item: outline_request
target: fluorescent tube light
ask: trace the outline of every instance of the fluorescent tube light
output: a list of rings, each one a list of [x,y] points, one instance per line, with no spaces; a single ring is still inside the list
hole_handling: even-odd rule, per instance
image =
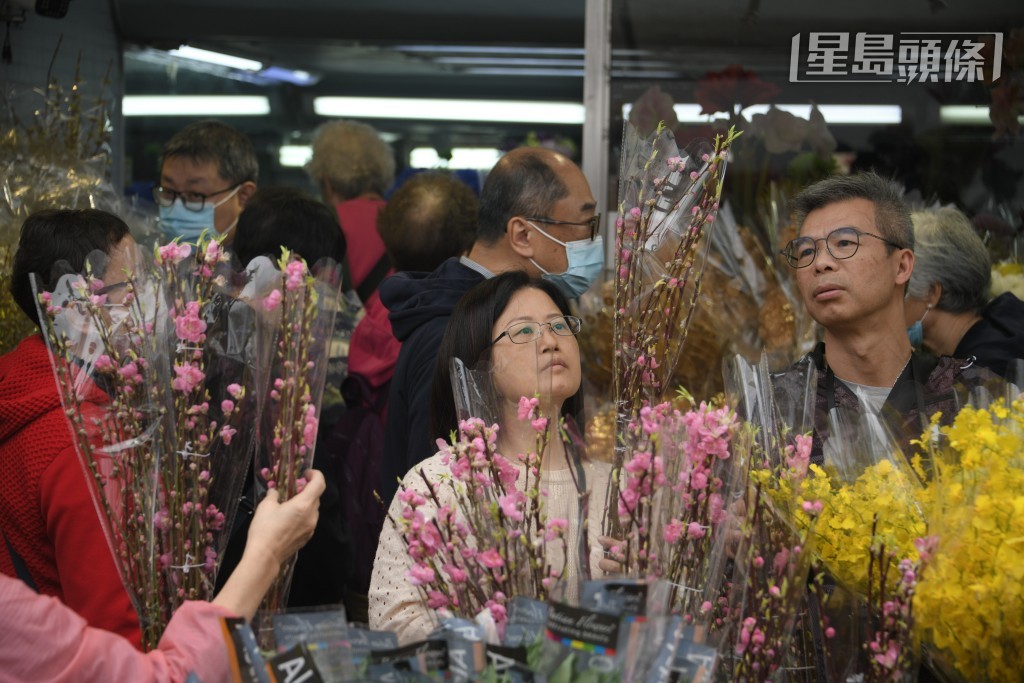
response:
[[[817,105],[827,124],[834,125],[873,125],[896,124],[902,122],[902,108],[898,105]],[[724,114],[719,113],[713,116],[702,115],[700,104],[675,104],[674,110],[680,123],[706,123],[715,118],[724,118]],[[809,117],[813,105],[803,104],[777,104],[776,108],[805,119]],[[770,105],[765,104],[748,107],[741,112],[749,122],[752,115],[768,113]],[[628,117],[632,104],[625,104],[623,108],[623,116]]]
[[[409,163],[412,168],[438,168],[484,170],[492,169],[501,156],[501,152],[493,148],[452,148],[450,160],[442,159],[437,153],[436,149],[429,147],[421,147],[412,149],[409,159]]]
[[[258,61],[182,45],[177,49],[171,50],[167,52],[174,56],[247,71],[260,71],[264,65]]]
[[[989,107],[984,105],[945,105],[940,107],[940,120],[942,124],[957,125],[990,125],[991,123]]]
[[[183,95],[160,96],[126,95],[122,102],[122,111],[124,116],[256,116],[270,114],[270,100],[265,96],[215,96]]]
[[[585,111],[583,104],[568,102],[534,102],[490,100],[451,100],[403,98],[339,97],[319,97],[314,99],[314,110],[317,115],[330,117],[502,122],[566,124],[583,124]]]
[[[279,162],[282,167],[303,167],[309,162],[312,157],[312,148],[308,145],[282,145],[279,149]]]

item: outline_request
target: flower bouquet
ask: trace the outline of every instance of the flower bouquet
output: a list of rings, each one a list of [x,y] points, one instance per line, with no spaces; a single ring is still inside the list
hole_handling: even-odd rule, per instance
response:
[[[260,498],[269,489],[275,490],[283,502],[293,496],[306,484],[304,473],[312,464],[318,429],[320,410],[327,370],[327,357],[340,297],[341,280],[334,262],[320,264],[315,275],[300,256],[284,250],[275,264],[265,257],[254,259],[246,270],[246,286],[238,296],[261,315],[261,325],[271,330],[263,339],[271,339],[268,362],[259,368],[260,406],[259,438],[255,466],[257,494]],[[284,608],[294,568],[294,558],[286,563],[264,600],[261,610],[265,618]]]
[[[518,365],[493,365],[500,360],[488,360],[470,368],[456,357],[451,372],[458,428],[448,440],[438,439],[439,453],[418,465],[406,477],[390,507],[375,565],[375,581],[402,576],[416,588],[395,594],[382,606],[384,622],[395,621],[402,639],[424,634],[449,615],[483,623],[490,643],[499,644],[505,634],[511,606],[516,599],[575,601],[601,556],[591,552],[592,539],[599,533],[602,509],[591,510],[592,491],[603,501],[609,466],[589,461],[570,416],[550,417],[561,412],[552,402],[551,373],[538,367],[534,375]],[[538,364],[545,358],[537,351]]]
[[[187,245],[170,244],[160,248],[151,267],[134,244],[91,257],[84,273],[61,276],[53,292],[37,291],[40,313],[61,397],[116,563],[140,617],[144,647],[154,648],[169,618],[184,599],[211,599],[219,559],[230,523],[253,433],[240,427],[253,417],[254,378],[249,343],[236,348],[227,339],[250,340],[255,331],[251,324],[214,330],[204,321],[223,295],[225,256],[218,243],[204,238],[195,252]]]
[[[729,461],[738,425],[734,413],[727,407],[712,408],[705,403],[684,413],[666,403],[641,409],[639,424],[631,425],[631,441],[636,449],[624,467],[617,511],[623,533],[620,554],[625,575],[666,580],[670,587],[668,604],[673,613],[681,614],[689,624],[700,616],[706,588],[712,580],[715,532],[725,519],[726,502],[730,496],[727,472],[733,465]]]
[[[627,124],[623,143],[619,211],[616,227],[615,269],[617,277],[614,299],[614,348],[612,390],[616,413],[616,433],[621,440],[616,446],[607,507],[607,529],[612,536],[620,537],[620,523],[617,508],[622,468],[635,448],[627,441],[631,424],[639,424],[641,409],[659,402],[668,388],[666,381],[678,358],[699,295],[703,261],[700,250],[705,244],[704,235],[713,225],[723,184],[728,149],[737,135],[733,132],[717,137],[713,146],[697,145],[683,153],[677,149],[671,134],[661,126],[650,136],[642,140],[634,128]]]
[[[1021,588],[1024,582],[1024,498],[1020,497],[1024,487],[1024,399],[1019,397],[1011,404],[1000,401],[985,409],[969,407],[962,409],[951,426],[942,428],[943,446],[931,447],[933,478],[925,494],[930,536],[921,543],[921,560],[925,563],[914,601],[918,630],[937,666],[956,679],[968,681],[1002,681],[1020,678],[1016,656],[1024,646],[1024,595]]]

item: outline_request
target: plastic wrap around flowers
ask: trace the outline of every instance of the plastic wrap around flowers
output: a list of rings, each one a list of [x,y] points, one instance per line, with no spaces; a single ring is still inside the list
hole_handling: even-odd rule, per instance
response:
[[[587,488],[607,480],[607,466],[588,464],[573,426],[549,415],[551,390],[538,387],[534,397],[505,398],[489,362],[471,370],[455,358],[452,376],[459,416],[458,429],[449,440],[438,439],[439,455],[407,476],[390,508],[387,523],[396,531],[409,555],[397,564],[408,567],[404,578],[417,587],[433,622],[447,615],[480,620],[493,626],[491,641],[497,643],[504,634],[510,605],[517,596],[544,601],[550,598],[578,599],[580,582],[590,576],[590,533],[599,529],[600,511],[592,516]],[[552,479],[550,469],[567,474],[564,481]],[[596,494],[598,503],[605,497],[603,489]],[[604,477],[593,474],[603,467]],[[489,423],[475,414],[493,418]]]
[[[134,244],[92,257],[84,273],[63,275],[52,292],[37,292],[46,340],[50,348],[62,401],[71,422],[79,455],[93,482],[93,493],[119,570],[140,617],[145,647],[154,648],[172,613],[186,599],[211,599],[220,555],[226,543],[253,433],[242,426],[255,419],[255,381],[251,368],[261,365],[253,315],[230,315],[230,310],[239,305],[226,289],[231,280],[228,258],[217,241],[201,239],[198,248],[174,243],[159,248],[153,261],[145,258]]]
[[[672,134],[663,127],[643,140],[632,126],[627,124],[623,145],[618,219],[616,227],[614,318],[613,398],[616,408],[616,432],[619,439],[614,460],[615,472],[620,471],[632,447],[626,439],[629,424],[638,422],[640,410],[660,400],[668,389],[667,380],[681,351],[697,299],[703,267],[702,238],[712,226],[718,210],[728,151],[737,133],[717,137],[713,146],[702,144],[684,152],[677,149]],[[618,521],[609,504],[609,530],[616,536]],[[618,496],[613,484],[611,502]]]
[[[329,261],[316,264],[312,270],[296,253],[283,249],[276,262],[264,257],[255,258],[246,268],[244,286],[237,296],[258,316],[260,326],[267,331],[259,338],[270,343],[262,350],[267,361],[256,367],[260,418],[258,422],[259,444],[256,453],[255,469],[259,496],[264,495],[267,489],[274,489],[282,502],[293,496],[306,484],[304,473],[312,466],[327,368],[328,350],[339,304],[341,281],[336,263]],[[294,556],[286,562],[263,602],[261,619],[265,624],[269,616],[284,607],[294,568]]]

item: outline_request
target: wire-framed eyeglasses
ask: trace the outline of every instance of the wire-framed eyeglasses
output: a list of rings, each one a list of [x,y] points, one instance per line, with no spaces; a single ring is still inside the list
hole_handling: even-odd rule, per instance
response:
[[[852,227],[842,227],[831,231],[823,238],[800,237],[790,241],[780,254],[785,256],[790,266],[797,269],[809,266],[813,263],[818,253],[818,242],[824,242],[829,254],[834,258],[838,260],[848,259],[855,255],[860,245],[860,236],[865,235],[878,239],[893,247],[900,249],[904,247],[881,236]]]
[[[511,342],[517,344],[523,344],[539,339],[542,335],[544,326],[548,326],[554,334],[561,336],[575,336],[581,330],[582,324],[581,319],[575,316],[568,315],[555,317],[547,322],[525,321],[518,321],[511,324],[491,342],[492,346],[504,337],[508,337]]]
[[[567,225],[583,227],[588,227],[590,239],[592,242],[596,237],[600,229],[601,219],[602,215],[598,213],[591,218],[583,222],[578,222],[558,220],[542,217],[535,217],[523,216],[524,220],[540,222],[548,224],[561,225]]]
[[[158,205],[165,207],[170,207],[178,197],[181,197],[183,205],[188,211],[199,212],[204,209],[206,201],[216,196],[238,188],[243,183],[238,183],[222,190],[206,194],[188,191],[181,192],[164,188],[160,186],[154,187],[153,192],[154,199]]]

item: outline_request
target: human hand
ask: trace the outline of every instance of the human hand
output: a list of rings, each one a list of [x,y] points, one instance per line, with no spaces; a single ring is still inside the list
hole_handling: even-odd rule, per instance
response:
[[[599,562],[598,567],[607,574],[619,574],[623,572],[625,558],[622,546],[622,541],[606,536],[597,537],[599,543],[604,549],[604,556]]]
[[[283,563],[301,548],[312,535],[318,519],[320,497],[326,486],[323,474],[316,470],[306,470],[305,475],[307,482],[303,490],[284,503],[279,502],[279,493],[274,489],[269,489],[264,499],[257,507],[247,536],[246,551],[264,551],[279,565]]]

